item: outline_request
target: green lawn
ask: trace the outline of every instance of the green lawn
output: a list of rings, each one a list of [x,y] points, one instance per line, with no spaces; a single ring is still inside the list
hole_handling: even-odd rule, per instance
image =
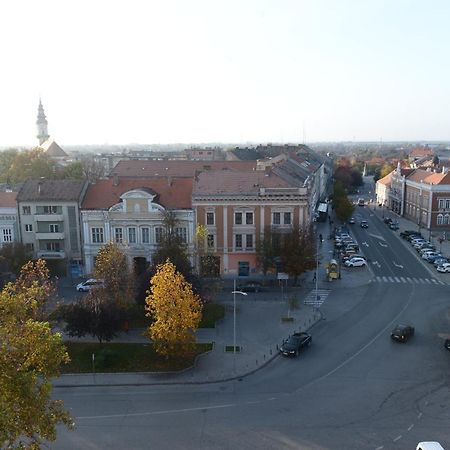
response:
[[[159,356],[154,350],[152,344],[124,343],[92,343],[66,342],[65,344],[71,359],[71,362],[62,368],[62,373],[88,373],[93,372],[92,356],[93,352],[95,356],[95,372],[129,372],[176,371],[189,367],[193,364],[194,360],[197,355],[212,349],[212,344],[197,344],[195,352],[188,357],[183,359],[178,358],[166,360],[165,357]]]
[[[214,328],[216,321],[223,318],[225,313],[225,308],[223,305],[212,303],[208,303],[204,305],[202,319],[200,323],[199,328]]]

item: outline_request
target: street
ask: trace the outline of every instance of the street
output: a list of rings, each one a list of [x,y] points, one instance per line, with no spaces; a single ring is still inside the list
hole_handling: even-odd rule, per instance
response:
[[[356,224],[351,229],[369,262],[371,274],[367,268],[344,269],[343,278],[370,274],[368,282],[351,284],[330,284],[331,293],[321,306],[324,319],[312,328],[313,344],[298,358],[277,358],[264,368],[247,377],[227,383],[68,388],[60,387],[55,390],[56,397],[63,399],[75,418],[77,429],[71,432],[60,427],[57,441],[49,447],[57,449],[144,449],[346,449],[413,449],[419,440],[439,440],[444,447],[450,445],[450,392],[448,388],[450,356],[443,346],[443,337],[450,332],[449,319],[448,285],[440,283],[397,234],[388,229],[367,207],[354,211],[369,222],[369,229],[362,229]],[[401,322],[414,324],[416,335],[404,345],[390,340],[390,332],[394,325]]]

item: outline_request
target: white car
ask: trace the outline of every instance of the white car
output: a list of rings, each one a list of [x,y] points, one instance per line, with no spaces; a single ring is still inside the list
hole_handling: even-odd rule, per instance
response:
[[[422,259],[428,260],[429,258],[441,256],[438,252],[432,251],[429,251],[422,253]]]
[[[92,289],[96,288],[103,287],[103,280],[100,280],[92,278],[80,283],[76,286],[77,291],[82,292],[88,292]]]
[[[360,257],[354,257],[352,258],[351,258],[344,263],[346,267],[361,267],[366,265],[366,262],[364,258]]]
[[[440,266],[437,267],[437,271],[442,273],[446,273],[450,272],[450,263],[445,263]]]

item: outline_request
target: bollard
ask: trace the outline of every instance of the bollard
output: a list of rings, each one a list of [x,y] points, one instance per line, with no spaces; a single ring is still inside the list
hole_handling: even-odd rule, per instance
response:
[[[266,355],[264,353],[263,359],[265,360]]]
[[[256,367],[258,364],[258,360],[256,360]]]
[[[270,355],[272,355],[272,349],[270,349]]]

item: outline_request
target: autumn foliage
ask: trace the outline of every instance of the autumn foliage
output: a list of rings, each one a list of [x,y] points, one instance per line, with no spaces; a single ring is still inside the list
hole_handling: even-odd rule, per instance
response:
[[[200,298],[193,293],[192,286],[187,282],[182,274],[178,272],[173,264],[168,260],[163,264],[158,266],[156,274],[152,277],[150,290],[146,300],[147,315],[154,319],[147,331],[147,335],[154,341],[157,351],[168,356],[183,356],[191,352],[195,343],[195,332],[200,322],[202,315],[202,306]]]

